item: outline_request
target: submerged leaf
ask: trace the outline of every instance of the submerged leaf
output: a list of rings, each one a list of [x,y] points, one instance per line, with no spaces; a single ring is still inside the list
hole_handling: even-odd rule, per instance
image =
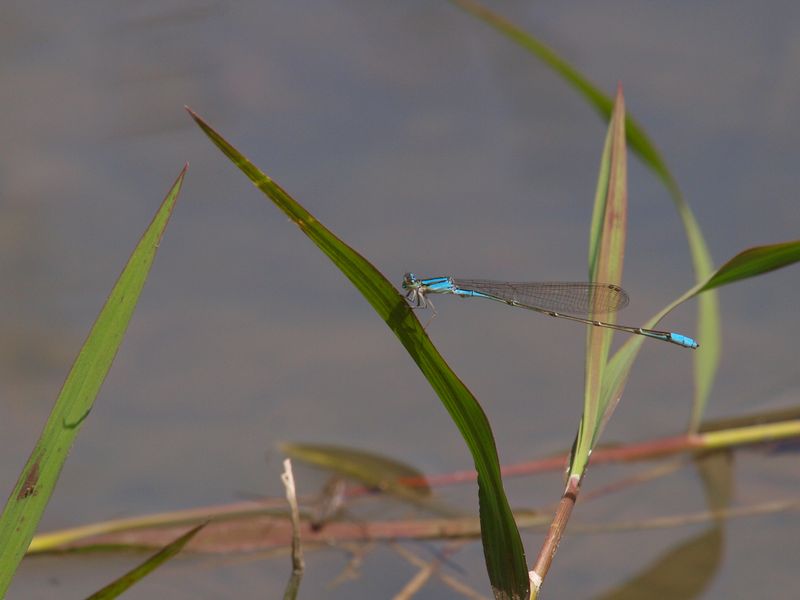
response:
[[[368,486],[382,490],[390,490],[399,487],[421,496],[429,496],[431,492],[430,488],[424,481],[424,473],[402,462],[374,453],[342,446],[319,444],[293,443],[282,443],[278,446],[289,457],[331,470],[345,476],[353,478]],[[423,483],[408,486],[403,480],[415,480]]]
[[[698,454],[693,461],[700,475],[709,511],[714,514],[719,514],[730,508],[734,485],[733,455],[730,449],[727,449]],[[720,528],[724,523],[724,519],[718,518]]]
[[[644,598],[678,598],[685,600],[700,597],[712,581],[721,563],[724,538],[721,528],[714,527],[709,530],[673,548],[624,584],[611,591],[598,596],[596,600],[640,600]]]
[[[431,497],[431,490],[425,481],[422,472],[396,460],[375,454],[340,446],[317,444],[305,444],[283,443],[279,447],[289,457],[331,470],[343,476],[357,480],[368,487],[377,489],[403,501],[443,516],[457,516],[463,512]]]

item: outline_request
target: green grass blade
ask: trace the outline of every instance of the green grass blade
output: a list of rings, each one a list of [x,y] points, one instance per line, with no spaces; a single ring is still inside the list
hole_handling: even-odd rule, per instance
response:
[[[697,338],[703,341],[703,351],[694,353],[693,357],[694,365],[694,397],[691,416],[688,426],[689,432],[696,432],[704,417],[706,408],[717,372],[721,353],[721,329],[719,307],[719,300],[716,292],[710,292],[698,297]]]
[[[90,410],[118,350],[155,256],[160,241],[173,210],[186,172],[184,167],[132,254],[109,296],[69,373],[37,443],[24,468],[0,518],[0,539],[3,547],[0,556],[0,598],[4,596],[16,569],[27,549],[54,488],[68,452]]]
[[[180,552],[183,548],[206,524],[202,524],[195,527],[166,546],[161,550],[136,567],[105,587],[88,597],[87,600],[110,600],[117,597],[157,568]]]
[[[736,255],[706,279],[687,291],[642,325],[647,328],[653,328],[670,312],[679,305],[698,294],[707,295],[709,290],[747,278],[754,277],[795,263],[800,261],[800,240],[750,248]],[[644,340],[639,336],[632,336],[612,358],[608,366],[607,376],[603,383],[603,395],[612,398],[618,398],[622,393],[627,377]],[[705,339],[698,337],[701,346],[696,353],[701,354],[706,351]],[[701,425],[699,421],[692,426],[692,431],[697,431]]]
[[[738,254],[717,270],[701,288],[701,292],[744,279],[760,275],[792,264],[800,260],[800,240],[750,248]]]
[[[590,280],[596,276],[599,260],[609,193],[609,183],[611,175],[612,124],[610,121],[604,143],[598,175],[590,231],[588,262],[589,269],[588,271]]]
[[[535,37],[473,0],[451,0],[455,4],[494,28],[541,60],[558,74],[572,87],[607,121],[610,117],[613,106],[612,99],[553,50]],[[701,230],[676,181],[660,153],[643,128],[633,117],[626,116],[626,133],[629,147],[659,178],[669,192],[683,225],[691,254],[696,282],[705,281],[713,269],[713,263]],[[698,305],[698,337],[703,340],[704,352],[694,354],[695,368],[695,394],[693,415],[690,427],[694,431],[702,418],[718,366],[721,341],[718,298],[715,292],[701,296]]]
[[[484,552],[491,583],[497,598],[523,598],[528,596],[529,581],[522,543],[503,488],[495,442],[486,416],[476,399],[449,367],[430,340],[405,300],[394,287],[372,264],[337,237],[194,113],[189,111],[195,121],[217,147],[315,243],[356,287],[399,339],[436,392],[467,443],[478,473],[480,514]]]
[[[620,87],[604,146],[595,199],[590,237],[589,263],[591,280],[620,285],[622,277],[626,234],[627,202],[627,166],[625,144],[625,115],[624,98]],[[607,409],[607,403],[601,394],[602,384],[613,332],[606,328],[587,327],[587,358],[585,371],[584,409],[577,442],[570,469],[570,474],[579,478],[583,475],[592,449],[599,435]]]
[[[704,292],[700,297],[701,308],[710,296],[709,290],[737,281],[766,273],[789,265],[800,260],[800,240],[757,247],[741,252],[726,263],[710,277],[697,293]],[[710,391],[713,372],[709,365],[702,369],[698,368],[695,375],[698,398],[707,398]],[[695,402],[689,429],[696,433],[703,419],[705,403]],[[709,346],[704,342],[704,352],[711,352],[711,358],[705,358],[700,352],[697,360],[701,360],[704,366],[708,363],[717,364],[719,352],[718,345]],[[718,319],[718,311],[709,312],[714,317],[699,321],[698,338],[702,341],[712,327],[712,319]],[[716,296],[713,300],[716,306]],[[712,334],[717,332],[713,329]]]
[[[614,104],[613,100],[585,77],[575,68],[562,58],[552,49],[532,35],[526,32],[511,22],[477,2],[473,0],[450,0],[456,5],[494,28],[505,36],[519,45],[541,60],[584,96],[606,121],[610,119]],[[636,134],[639,139],[648,139],[638,127],[627,134],[632,137]],[[658,157],[658,152],[651,146],[648,153]],[[632,147],[634,142],[629,139]]]
[[[567,83],[582,95],[604,120],[610,120],[614,105],[614,100],[557,53],[543,42],[506,19],[473,0],[450,0],[455,4],[492,27],[538,58],[560,76]],[[625,119],[626,136],[630,149],[636,153],[644,163],[658,175],[673,197],[681,197],[681,203],[684,204],[678,185],[657,148],[641,125],[628,114]]]
[[[698,336],[703,342],[704,352],[698,353],[695,360],[697,367],[695,373],[695,400],[689,429],[693,432],[697,432],[703,419],[705,406],[713,381],[719,359],[720,346],[718,321],[719,317],[717,293],[708,291],[726,284],[762,274],[791,264],[800,260],[800,241],[788,242],[753,248],[737,255],[715,272],[700,289],[699,306],[706,316],[698,321]],[[710,339],[712,344],[707,344],[706,339]]]

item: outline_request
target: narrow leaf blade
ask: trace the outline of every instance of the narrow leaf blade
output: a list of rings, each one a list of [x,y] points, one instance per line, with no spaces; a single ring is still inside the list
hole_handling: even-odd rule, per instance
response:
[[[785,267],[800,261],[800,240],[750,248],[736,255],[716,271],[702,287],[698,292],[703,292],[724,285],[763,274],[778,269]]]
[[[619,285],[622,278],[626,232],[627,204],[627,166],[625,146],[625,115],[624,98],[620,87],[617,97],[616,105],[609,127],[600,168],[590,240],[590,255],[590,280]],[[578,441],[570,470],[572,476],[582,477],[590,454],[599,435],[607,409],[608,402],[601,394],[604,376],[612,335],[612,330],[596,327],[588,327],[587,340],[587,357],[585,373],[584,407]]]
[[[478,474],[480,515],[484,553],[491,582],[497,598],[525,598],[528,594],[529,580],[521,539],[504,491],[495,442],[486,416],[476,399],[450,368],[433,345],[405,299],[385,277],[367,260],[337,237],[271,179],[261,171],[196,114],[189,110],[193,119],[214,144],[317,245],[355,286],[395,334],[428,380],[462,434],[471,452]]]
[[[800,261],[800,240],[751,248],[739,253],[707,277],[705,281],[699,283],[669,304],[646,322],[644,327],[653,328],[672,310],[686,301],[700,294],[701,300],[711,292],[705,291],[785,267]],[[621,394],[633,363],[641,347],[643,341],[637,336],[628,340],[610,360],[608,370],[608,376],[604,383],[604,395],[612,396]],[[690,430],[696,432],[701,426],[701,413],[694,410]],[[698,353],[707,351],[704,338],[700,337],[702,345]]]
[[[90,596],[86,600],[109,600],[116,598],[146,576],[179,553],[183,548],[206,524],[202,524],[193,528],[183,535],[179,537],[142,563],[116,580]]]
[[[84,420],[88,415],[120,345],[137,303],[178,196],[186,171],[186,166],[178,177],[132,254],[109,296],[69,373],[37,443],[15,486],[0,518],[0,537],[4,549],[0,556],[0,597],[4,596],[19,562],[27,549],[54,488],[70,448]]]

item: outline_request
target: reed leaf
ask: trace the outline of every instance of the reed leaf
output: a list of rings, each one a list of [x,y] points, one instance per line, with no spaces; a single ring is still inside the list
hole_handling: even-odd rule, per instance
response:
[[[293,221],[356,287],[397,337],[432,386],[461,433],[471,453],[478,474],[481,533],[488,574],[496,597],[503,599],[525,598],[528,594],[529,581],[522,542],[504,491],[495,441],[487,417],[474,396],[450,368],[430,340],[426,332],[402,295],[371,263],[336,236],[268,176],[261,171],[196,114],[189,110],[193,119],[214,144],[279,208]]]
[[[150,557],[145,561],[116,580],[90,596],[86,600],[109,600],[116,598],[153,571],[178,554],[183,548],[206,524],[202,524],[194,527]]]

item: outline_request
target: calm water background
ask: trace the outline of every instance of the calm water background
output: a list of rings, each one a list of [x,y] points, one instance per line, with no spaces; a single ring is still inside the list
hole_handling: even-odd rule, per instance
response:
[[[43,531],[102,519],[237,500],[244,493],[280,495],[278,439],[338,443],[383,453],[436,473],[470,467],[470,457],[454,425],[404,350],[340,273],[216,151],[182,111],[185,103],[197,110],[329,227],[398,283],[405,272],[514,279],[584,279],[591,203],[606,124],[551,72],[522,50],[445,2],[49,3],[6,2],[0,10],[0,272],[1,276],[0,481],[5,499],[44,422],[67,370],[127,256],[185,160],[192,163],[182,195],[121,352],[68,461],[42,524]],[[799,238],[800,40],[800,7],[792,2],[705,3],[496,3],[496,8],[540,36],[608,91],[622,81],[629,110],[645,125],[681,184],[719,264],[745,247]],[[492,421],[502,462],[509,463],[564,449],[574,436],[581,405],[584,331],[578,326],[492,305],[444,298],[429,333],[444,355],[481,401]],[[798,267],[721,290],[725,348],[708,415],[727,416],[798,403]],[[630,163],[630,227],[625,286],[634,299],[621,321],[639,324],[694,281],[683,234],[668,194],[634,158]],[[720,572],[704,597],[790,597],[800,547],[798,518],[793,513],[730,522]],[[691,403],[691,353],[665,344],[647,343],[605,440],[629,441],[678,432],[686,425]],[[565,539],[547,585],[553,597],[590,598],[633,574],[704,527]],[[288,573],[288,560],[190,560],[171,564],[125,597],[215,598],[237,593],[277,596]],[[140,557],[50,558],[25,562],[9,598],[84,597]],[[576,521],[603,522],[704,510],[697,473],[686,469],[664,481],[577,508]],[[347,563],[343,552],[310,554],[301,597],[391,597],[416,571],[383,547],[368,555],[361,580],[330,590],[325,587]],[[737,459],[736,503],[796,497],[797,458],[743,454]],[[560,476],[509,482],[512,505],[540,506],[559,497]],[[481,549],[478,543],[455,557],[469,583],[487,593]],[[664,323],[691,335],[695,308],[687,305]],[[447,496],[474,510],[475,490],[463,487]],[[587,487],[630,472],[595,468]],[[440,584],[431,584],[418,598],[456,597]],[[305,470],[299,485],[312,492],[323,478]],[[534,557],[542,534],[525,533],[526,548]]]

